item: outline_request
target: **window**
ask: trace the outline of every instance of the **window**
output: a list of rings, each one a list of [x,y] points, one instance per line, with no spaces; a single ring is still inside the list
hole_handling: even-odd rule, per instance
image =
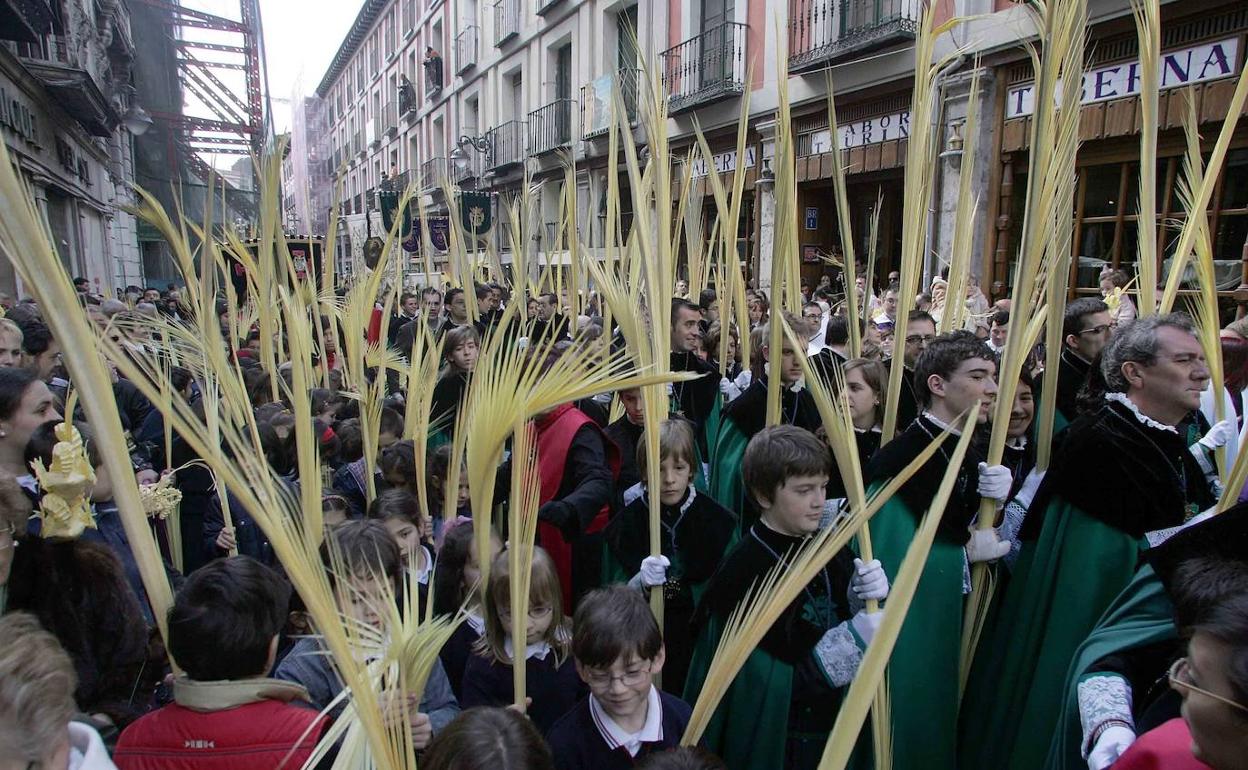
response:
[[[1139,247],[1138,204],[1139,162],[1084,165],[1078,169],[1072,239],[1073,258],[1076,266],[1072,288],[1082,294],[1099,295],[1099,272],[1106,266],[1120,269],[1133,277],[1138,273]],[[1240,284],[1243,249],[1248,238],[1248,148],[1231,150],[1207,210],[1215,264],[1216,287],[1221,291],[1233,290]],[[1156,183],[1156,203],[1159,231],[1155,236],[1160,261],[1156,274],[1163,286],[1186,213],[1177,195],[1184,160],[1179,155],[1157,158]],[[1014,179],[1009,249],[1014,253],[1021,247],[1027,176],[1017,173]],[[1184,288],[1194,288],[1191,268],[1185,276]]]
[[[555,63],[555,99],[570,99],[572,91],[572,43],[567,43],[556,50]]]

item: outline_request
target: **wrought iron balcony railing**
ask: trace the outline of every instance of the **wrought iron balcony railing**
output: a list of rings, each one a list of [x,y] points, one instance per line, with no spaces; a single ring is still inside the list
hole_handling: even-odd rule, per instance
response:
[[[575,102],[570,99],[558,99],[529,114],[529,133],[528,151],[530,155],[537,156],[561,148],[570,146],[572,139],[572,118]]]
[[[497,0],[494,5],[494,19],[495,45],[499,46],[519,34],[521,26],[521,19],[523,4],[523,0]]]
[[[490,169],[501,169],[524,161],[526,156],[527,125],[525,121],[512,120],[502,124],[490,130],[486,135],[489,140],[489,149],[487,153],[486,167]]]
[[[614,94],[617,88],[629,126],[635,126],[637,122],[639,69],[622,69],[615,72],[604,75],[581,87],[581,123],[582,137],[587,139],[603,135],[609,132],[615,114],[613,110]]]
[[[476,66],[478,57],[479,29],[476,25],[465,27],[457,36],[455,42],[456,60],[455,65],[457,74],[465,71]]]
[[[441,190],[450,178],[448,160],[444,157],[433,157],[421,163],[421,189],[425,191]]]
[[[664,82],[669,98],[669,111],[674,114],[737,95],[743,92],[745,79],[747,24],[727,22],[711,28],[661,54]]]
[[[798,72],[815,68],[827,63],[876,50],[895,43],[913,40],[916,35],[919,16],[918,0],[790,0],[789,31],[790,70]]]

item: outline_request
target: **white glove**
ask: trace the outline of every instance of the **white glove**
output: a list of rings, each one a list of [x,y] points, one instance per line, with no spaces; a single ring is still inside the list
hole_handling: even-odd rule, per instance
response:
[[[742,392],[748,388],[752,383],[752,374],[749,369],[745,369],[735,378],[734,383]]]
[[[1003,502],[1008,495],[1013,482],[1012,474],[1009,469],[1001,465],[990,466],[982,462],[978,464],[979,476],[977,491],[980,496]]]
[[[1036,493],[1046,473],[1045,470],[1037,469],[1033,469],[1027,476],[1024,481],[1015,497],[1015,501],[1019,503],[1024,509],[1029,509],[1034,499]]]
[[[878,630],[882,622],[884,614],[881,610],[874,613],[867,613],[864,609],[855,614],[850,620],[850,624],[857,635],[862,639],[863,643],[869,645],[875,634]]]
[[[850,590],[858,598],[864,600],[884,600],[889,592],[889,583],[886,575],[879,560],[874,560],[866,562],[859,558],[854,559],[855,570],[850,582]]]
[[[666,570],[670,565],[670,560],[665,556],[659,555],[657,556],[648,556],[643,559],[638,573],[629,581],[629,585],[638,590],[664,585],[666,581]]]
[[[723,376],[719,384],[720,393],[729,401],[734,400],[741,395],[741,390],[736,386],[734,382]]]
[[[1211,428],[1197,443],[1209,450],[1213,450],[1224,446],[1237,434],[1235,422],[1228,420],[1224,420],[1215,424]]]
[[[1087,760],[1089,770],[1104,770],[1115,763],[1136,739],[1135,732],[1118,724],[1105,729],[1088,755]]]
[[[994,561],[1003,557],[1009,552],[1011,545],[1011,540],[1001,541],[995,529],[983,529],[973,528],[971,532],[971,536],[965,547],[968,562],[974,563]]]

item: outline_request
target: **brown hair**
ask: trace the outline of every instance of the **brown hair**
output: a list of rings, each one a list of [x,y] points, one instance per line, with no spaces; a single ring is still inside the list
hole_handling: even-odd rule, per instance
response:
[[[696,441],[692,424],[686,419],[677,417],[663,421],[659,427],[660,461],[668,459],[682,459],[687,462],[692,470],[698,466],[698,459]],[[639,440],[637,447],[637,464],[640,477],[643,481],[647,478],[648,468],[648,460],[645,440]]]
[[[562,606],[562,590],[553,561],[544,549],[534,545],[529,592],[529,607],[550,607],[553,618],[543,639],[555,651],[556,665],[561,665],[570,651],[571,634]],[[508,636],[501,621],[501,612],[510,612],[510,562],[508,549],[503,549],[491,563],[487,590],[483,592],[483,613],[485,624],[485,632],[476,645],[476,652],[503,664],[512,664],[505,650],[505,642]]]
[[[32,505],[30,500],[25,494],[16,480],[11,474],[3,473],[0,477],[0,529],[12,528],[15,538],[25,535],[29,519],[32,512]]]
[[[790,478],[801,476],[831,476],[833,466],[829,448],[810,432],[804,429],[787,425],[767,427],[752,438],[746,448],[742,462],[743,481],[750,495],[757,501],[771,501],[777,489]]]
[[[597,589],[584,596],[575,612],[572,648],[573,655],[580,664],[592,668],[608,668],[618,660],[634,654],[639,660],[652,660],[657,657],[663,645],[662,635],[654,615],[641,593],[625,585],[620,584]]]
[[[74,699],[76,676],[72,662],[56,638],[42,627],[34,615],[23,612],[13,612],[0,618],[0,745],[24,762],[39,763],[68,739],[68,724],[76,710]]]
[[[481,343],[479,334],[474,326],[470,325],[454,327],[445,332],[442,342],[442,358],[445,365],[441,374],[443,376],[457,369],[451,361],[451,355],[459,347],[469,341],[475,342],[479,348]]]
[[[723,327],[719,321],[710,324],[704,338],[704,347],[712,357],[718,357],[721,343],[721,336],[723,332]],[[735,326],[729,325],[728,327],[730,338],[737,341],[738,345],[734,357],[734,361],[740,364],[740,336]]]
[[[530,720],[512,709],[489,707],[479,707],[466,710],[436,735],[421,759],[421,770],[553,770],[554,766],[550,750]]]

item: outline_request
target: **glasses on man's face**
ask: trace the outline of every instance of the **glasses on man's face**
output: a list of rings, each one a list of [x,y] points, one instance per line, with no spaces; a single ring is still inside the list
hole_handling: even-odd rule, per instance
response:
[[[1209,697],[1243,712],[1248,713],[1248,707],[1232,700],[1196,686],[1191,680],[1189,663],[1187,657],[1181,657],[1174,661],[1168,672],[1168,677],[1171,685],[1177,687]]]
[[[1078,332],[1079,335],[1092,334],[1102,335],[1107,333],[1112,328],[1110,324],[1103,324],[1097,326],[1082,330]]]
[[[905,342],[910,345],[926,345],[935,339],[935,335],[922,335],[916,334],[914,335],[907,335],[905,338]]]
[[[603,689],[609,688],[614,681],[618,679],[625,687],[635,687],[644,683],[647,676],[651,673],[652,665],[648,665],[643,669],[628,671],[619,675],[612,675],[608,672],[595,670],[587,671],[586,680],[591,687]]]

